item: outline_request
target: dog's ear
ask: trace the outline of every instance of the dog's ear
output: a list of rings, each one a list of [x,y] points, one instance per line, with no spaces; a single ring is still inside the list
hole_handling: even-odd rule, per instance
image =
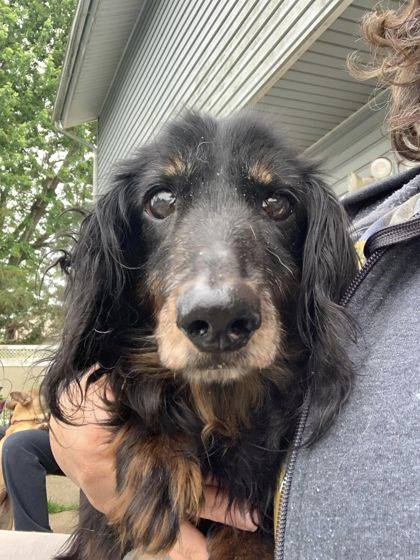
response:
[[[74,380],[78,380],[82,374],[98,363],[111,367],[118,359],[117,345],[118,325],[127,323],[128,304],[126,295],[134,274],[139,272],[130,249],[130,244],[135,236],[137,249],[140,245],[140,233],[132,230],[139,226],[136,202],[137,183],[135,177],[129,173],[122,172],[117,175],[112,188],[98,199],[93,210],[83,221],[77,241],[71,253],[66,292],[66,313],[61,343],[44,380],[42,391],[52,415],[62,418],[58,401],[59,395]]]
[[[11,408],[9,404],[6,408],[12,409],[14,409],[17,403],[21,404],[22,406],[26,406],[30,404],[32,401],[32,396],[28,393],[20,391],[12,391],[10,394],[11,404],[12,404],[14,400],[14,404],[13,408]]]
[[[14,410],[17,404],[18,404],[17,401],[13,400],[10,396],[6,401],[5,403],[5,407],[9,410]]]
[[[352,379],[352,367],[344,347],[346,340],[353,335],[354,330],[345,309],[339,305],[340,299],[356,273],[357,269],[357,258],[349,233],[349,222],[344,210],[335,196],[315,173],[308,172],[306,183],[307,209],[307,230],[303,251],[302,274],[298,306],[298,325],[300,334],[308,350],[309,360],[308,382],[313,410],[313,421],[311,442],[321,436],[333,421],[350,392]]]

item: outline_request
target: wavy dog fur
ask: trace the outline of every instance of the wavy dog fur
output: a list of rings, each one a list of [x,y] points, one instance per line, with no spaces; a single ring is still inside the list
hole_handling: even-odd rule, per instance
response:
[[[66,297],[67,314],[61,344],[45,378],[43,389],[53,416],[68,422],[60,406],[60,395],[92,366],[99,366],[90,379],[105,376],[116,400],[108,403],[116,453],[118,493],[117,506],[107,519],[85,502],[70,549],[59,557],[76,560],[116,560],[133,547],[153,554],[166,552],[175,543],[181,521],[186,518],[198,524],[203,480],[210,475],[240,507],[250,506],[258,517],[260,528],[256,533],[237,538],[232,530],[213,527],[208,532],[211,560],[270,558],[273,550],[273,501],[278,470],[291,439],[304,396],[309,390],[315,413],[311,442],[320,437],[331,424],[351,390],[352,370],[342,344],[351,331],[349,319],[337,302],[356,272],[356,258],[347,232],[348,224],[342,208],[323,182],[314,165],[297,155],[276,131],[251,116],[242,115],[220,120],[192,113],[170,125],[155,142],[140,149],[133,158],[121,164],[110,187],[84,221],[71,256]],[[262,319],[260,331],[256,331],[243,349],[223,353],[222,360],[212,366],[213,357],[197,350],[176,325],[176,298],[205,270],[229,281],[239,278],[261,299]],[[149,199],[161,188],[174,193],[177,209],[165,219],[154,219],[146,212]],[[286,197],[292,210],[278,222],[263,211],[263,201]]]

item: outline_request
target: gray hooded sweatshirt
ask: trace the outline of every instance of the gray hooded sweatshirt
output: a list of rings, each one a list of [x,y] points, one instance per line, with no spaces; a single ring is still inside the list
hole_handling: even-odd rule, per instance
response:
[[[392,560],[420,559],[419,518],[419,488],[418,465],[420,340],[420,167],[395,178],[374,184],[342,200],[353,221],[358,247],[369,257],[347,306],[357,321],[361,332],[356,345],[348,342],[348,349],[356,369],[356,380],[352,394],[332,428],[323,438],[310,448],[299,448],[299,443],[305,439],[305,426],[310,425],[310,404],[307,420],[303,416],[286,472],[276,543],[276,560]]]

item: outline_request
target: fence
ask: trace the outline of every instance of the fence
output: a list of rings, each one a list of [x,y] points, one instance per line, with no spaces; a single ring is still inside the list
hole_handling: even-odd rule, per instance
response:
[[[11,390],[22,390],[31,388],[35,385],[39,384],[46,366],[53,351],[54,347],[46,345],[0,345],[0,392],[1,396],[6,397]]]

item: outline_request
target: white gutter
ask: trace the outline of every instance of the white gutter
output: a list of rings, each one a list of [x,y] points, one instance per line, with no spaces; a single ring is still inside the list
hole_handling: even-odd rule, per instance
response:
[[[67,99],[71,99],[84,59],[92,27],[95,21],[100,0],[79,0],[71,29],[59,85],[53,111],[53,122],[58,127],[57,123],[62,123],[66,121]]]
[[[69,41],[67,47],[53,112],[53,122],[56,130],[92,151],[93,157],[93,190],[95,194],[97,183],[97,149],[95,145],[65,129],[63,122],[66,110],[67,101],[74,89],[82,64],[86,51],[89,35],[95,20],[98,7],[100,0],[79,0],[70,33]]]

